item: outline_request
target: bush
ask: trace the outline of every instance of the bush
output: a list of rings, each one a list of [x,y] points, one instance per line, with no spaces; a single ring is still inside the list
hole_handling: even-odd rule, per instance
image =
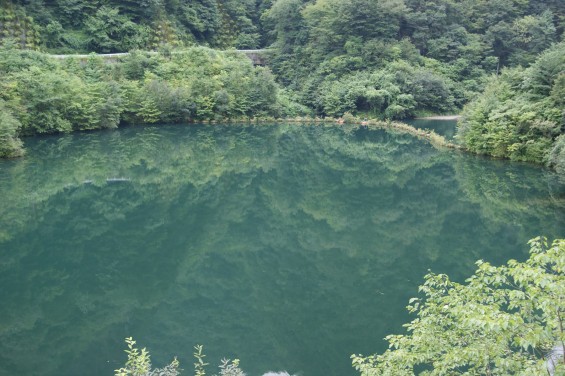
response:
[[[560,135],[557,139],[549,155],[548,162],[548,166],[555,169],[559,174],[565,174],[565,135]]]
[[[16,157],[24,155],[23,144],[17,135],[18,131],[21,126],[20,122],[16,119],[6,107],[6,106],[0,98],[0,157]]]

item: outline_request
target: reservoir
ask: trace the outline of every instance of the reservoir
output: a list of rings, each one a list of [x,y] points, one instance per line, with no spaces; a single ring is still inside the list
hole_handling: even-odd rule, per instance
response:
[[[499,266],[510,259],[526,260],[529,239],[543,234],[549,238],[565,237],[565,178],[539,166],[492,159],[434,147],[421,139],[389,130],[329,125],[215,125],[161,125],[26,139],[27,157],[0,162],[0,375],[111,375],[126,362],[124,337],[131,337],[151,352],[153,366],[162,367],[177,356],[186,374],[192,374],[193,345],[204,345],[209,374],[217,373],[221,357],[240,359],[242,369],[251,376],[279,370],[302,376],[354,375],[349,355],[383,352],[387,347],[384,336],[403,332],[402,324],[414,318],[404,309],[429,271],[448,274],[461,283],[472,274],[479,258]]]

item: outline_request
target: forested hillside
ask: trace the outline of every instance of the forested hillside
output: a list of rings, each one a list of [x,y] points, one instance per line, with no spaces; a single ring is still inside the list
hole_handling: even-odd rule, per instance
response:
[[[479,97],[487,85],[489,93],[533,64],[546,49],[562,42],[565,28],[565,0],[0,0],[0,43],[5,51],[16,48],[41,50],[49,53],[111,53],[145,49],[165,52],[200,44],[216,49],[272,48],[269,66],[278,84],[285,88],[287,102],[307,107],[313,116],[342,117],[347,112],[360,117],[398,120],[427,114],[459,113],[466,104]],[[458,139],[471,150],[498,156],[540,162],[549,160],[549,153],[565,126],[562,101],[549,99],[551,90],[539,91],[519,102],[503,102],[511,106],[526,101],[544,101],[544,106],[537,107],[535,121],[520,125],[521,130],[505,136],[508,140],[515,136],[521,140],[504,141],[504,147],[488,147],[485,143],[471,140],[468,121]],[[551,99],[559,96],[562,79],[558,78],[565,71],[565,63],[557,57],[550,81],[556,83]],[[534,122],[553,122],[546,126],[552,129],[538,131]],[[562,46],[552,51],[563,57]],[[531,89],[514,87],[532,93]],[[473,109],[483,104],[470,104]]]
[[[41,47],[48,51],[63,53],[79,52],[122,52],[134,49],[151,49],[167,43],[173,47],[201,44],[219,48],[235,47],[240,48],[255,48],[260,46],[262,42],[259,18],[263,8],[267,6],[263,1],[247,0],[142,0],[138,1],[120,0],[55,0],[51,1],[35,0],[2,0],[1,20],[9,22],[13,25],[24,20],[34,25],[30,28],[41,35]],[[15,33],[18,39],[22,35]]]
[[[271,66],[283,82],[299,92],[302,101],[316,110],[319,114],[340,115],[347,111],[365,113],[371,116],[401,118],[428,112],[438,113],[455,111],[482,90],[488,77],[505,67],[531,64],[539,53],[561,39],[565,22],[565,2],[558,0],[551,1],[525,0],[437,0],[433,1],[413,0],[320,0],[314,1],[292,0],[278,0],[263,16],[271,31],[270,36],[279,53]]]
[[[242,48],[275,47],[277,52],[270,65],[280,82],[296,92],[298,100],[322,116],[339,116],[349,112],[384,118],[403,118],[426,113],[442,113],[456,111],[483,89],[490,75],[498,74],[504,67],[529,66],[540,53],[561,40],[565,26],[565,2],[558,0],[314,0],[93,0],[1,0],[1,23],[3,43],[19,43],[22,47],[60,53],[85,52],[124,52],[134,49],[150,50],[165,46],[172,48],[200,44],[222,49],[231,47]]]

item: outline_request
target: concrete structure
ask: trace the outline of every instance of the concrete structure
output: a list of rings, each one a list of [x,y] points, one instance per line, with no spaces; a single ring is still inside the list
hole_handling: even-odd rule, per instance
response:
[[[269,56],[273,51],[272,49],[257,49],[253,50],[236,50],[236,51],[244,54],[252,61],[254,65],[264,66],[268,64],[268,60]]]

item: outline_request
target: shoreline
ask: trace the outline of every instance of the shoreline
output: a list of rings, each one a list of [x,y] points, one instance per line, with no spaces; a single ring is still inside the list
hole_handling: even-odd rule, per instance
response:
[[[418,138],[427,140],[431,144],[436,147],[445,147],[451,149],[465,150],[462,146],[453,143],[445,139],[445,137],[436,133],[432,130],[417,128],[400,120],[378,120],[376,119],[364,120],[354,117],[346,121],[341,118],[335,118],[303,117],[299,116],[291,118],[281,118],[263,117],[211,120],[189,121],[174,125],[191,125],[198,124],[211,125],[228,123],[237,124],[247,124],[258,125],[287,123],[292,124],[329,124],[342,127],[355,125],[372,129],[378,128],[387,130],[395,130]],[[45,134],[31,134],[19,136],[23,138],[42,136],[48,136],[60,134],[68,134],[86,132],[97,132],[105,129],[97,128],[99,129],[79,130],[75,130],[68,132],[57,132]],[[108,130],[115,130],[123,127],[134,126],[154,126],[154,123],[121,123],[118,127]],[[6,157],[1,157],[0,159],[15,159],[25,157],[25,149],[22,154]]]
[[[435,116],[416,117],[415,120],[458,120],[462,118],[462,116],[460,115],[433,115]]]

